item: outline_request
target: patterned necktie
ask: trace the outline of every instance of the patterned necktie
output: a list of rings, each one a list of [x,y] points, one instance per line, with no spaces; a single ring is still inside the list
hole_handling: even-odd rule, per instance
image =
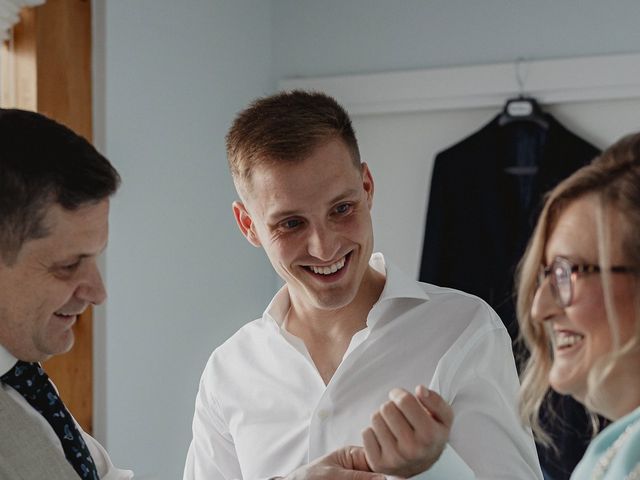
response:
[[[52,427],[61,442],[66,458],[81,478],[92,480],[99,480],[96,467],[88,449],[74,421],[55,390],[47,375],[38,363],[28,363],[19,360],[14,367],[0,378],[3,383],[12,387],[24,397],[30,405],[40,413]]]

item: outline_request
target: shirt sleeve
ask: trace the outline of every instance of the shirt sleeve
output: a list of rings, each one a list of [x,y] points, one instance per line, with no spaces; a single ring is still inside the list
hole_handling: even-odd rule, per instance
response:
[[[192,427],[193,437],[188,452],[184,471],[183,480],[234,480],[243,479],[233,440],[224,421],[217,403],[211,391],[209,376],[209,364],[202,375],[195,405],[195,410]]]
[[[107,452],[99,442],[85,432],[81,430],[79,424],[78,426],[94,461],[100,478],[102,480],[130,480],[134,478],[134,473],[130,470],[125,470],[117,468],[114,466]]]
[[[459,455],[448,444],[438,460],[432,466],[429,470],[415,476],[411,477],[411,480],[449,480],[453,479],[460,480],[476,480],[475,474]],[[388,476],[386,480],[390,480]]]
[[[531,431],[522,426],[517,411],[519,384],[509,336],[497,316],[487,305],[478,314],[492,316],[489,322],[480,322],[484,325],[467,338],[463,346],[456,349],[439,368],[451,373],[442,375],[449,378],[443,382],[441,393],[451,404],[455,415],[449,441],[450,445],[472,470],[478,480],[543,479]]]

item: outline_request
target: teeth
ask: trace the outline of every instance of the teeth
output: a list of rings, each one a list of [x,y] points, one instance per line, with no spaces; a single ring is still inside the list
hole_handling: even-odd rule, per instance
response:
[[[312,266],[309,267],[314,273],[323,275],[327,275],[332,274],[343,268],[345,264],[345,256],[337,262],[329,266],[322,267]]]
[[[579,334],[573,334],[557,332],[556,334],[555,341],[557,347],[560,348],[573,346],[583,340],[584,336]]]

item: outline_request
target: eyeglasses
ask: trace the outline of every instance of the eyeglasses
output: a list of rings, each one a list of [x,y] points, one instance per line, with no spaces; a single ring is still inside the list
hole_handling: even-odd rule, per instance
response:
[[[600,266],[587,264],[577,265],[563,257],[556,257],[549,266],[541,266],[538,275],[538,289],[547,277],[552,277],[550,282],[552,293],[557,303],[561,308],[565,308],[571,305],[573,297],[573,287],[576,277],[581,274],[600,273],[602,270]],[[633,268],[624,266],[613,266],[608,269],[611,273],[634,273],[637,271]]]

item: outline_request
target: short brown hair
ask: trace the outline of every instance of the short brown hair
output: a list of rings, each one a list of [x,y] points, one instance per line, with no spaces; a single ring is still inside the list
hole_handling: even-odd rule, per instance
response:
[[[316,147],[333,138],[340,138],[349,149],[355,166],[360,166],[360,154],[351,120],[343,107],[333,98],[323,93],[296,90],[289,92],[283,92],[270,96],[257,99],[237,115],[226,137],[227,156],[231,172],[235,183],[249,181],[256,165],[300,161],[308,157]]]
[[[112,195],[119,186],[120,178],[114,167],[89,142],[66,127],[38,113],[14,109],[0,109],[0,260],[9,266],[14,262],[22,246],[26,241],[47,236],[49,232],[43,222],[46,211],[53,204],[58,204],[67,210],[74,210],[84,205],[95,203]]]
[[[531,353],[521,378],[520,410],[523,421],[530,424],[540,443],[551,444],[551,439],[544,431],[539,419],[540,411],[550,388],[548,376],[553,361],[549,335],[543,325],[532,318],[531,309],[538,286],[537,275],[543,261],[547,242],[561,215],[572,202],[593,194],[596,200],[599,231],[605,228],[607,217],[612,211],[620,214],[626,222],[623,239],[610,239],[606,232],[598,235],[599,263],[610,266],[611,240],[620,241],[627,265],[640,271],[640,132],[623,138],[610,147],[591,163],[577,171],[562,182],[549,193],[526,252],[518,267],[517,284],[518,291],[517,308],[521,338]],[[636,292],[636,335],[623,345],[614,345],[614,349],[589,376],[595,379],[601,379],[611,365],[623,360],[627,355],[640,350],[640,292]],[[601,278],[605,300],[612,295],[608,274],[604,271]],[[607,319],[615,337],[616,332],[611,316],[614,312],[607,311]],[[586,407],[590,406],[589,394],[586,399]]]

